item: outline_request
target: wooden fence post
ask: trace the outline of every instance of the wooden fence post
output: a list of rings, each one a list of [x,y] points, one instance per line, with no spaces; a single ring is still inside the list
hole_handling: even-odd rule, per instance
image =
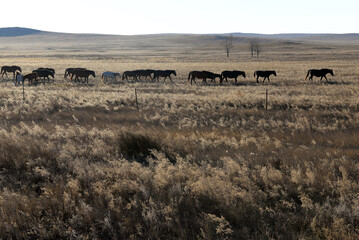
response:
[[[137,93],[137,89],[135,87],[135,94],[136,106],[137,110],[139,110],[138,103]]]
[[[24,85],[24,81],[22,82],[23,92],[23,101],[25,101],[25,96]]]

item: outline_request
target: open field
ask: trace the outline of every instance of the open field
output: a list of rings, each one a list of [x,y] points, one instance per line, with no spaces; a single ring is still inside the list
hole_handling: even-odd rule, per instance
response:
[[[359,233],[359,90],[359,46],[356,40],[343,44],[328,41],[320,42],[269,39],[262,42],[263,52],[259,59],[250,58],[246,38],[239,37],[230,58],[225,58],[225,54],[218,41],[204,36],[171,36],[170,40],[150,38],[152,45],[145,47],[140,37],[129,37],[121,43],[116,37],[96,37],[65,41],[66,35],[60,38],[50,35],[0,39],[4,51],[0,57],[0,65],[20,65],[25,73],[39,67],[53,67],[57,71],[54,83],[35,86],[25,86],[25,101],[22,100],[22,88],[16,87],[9,81],[0,81],[0,214],[0,238],[9,239],[232,239],[359,239]],[[148,68],[157,69],[173,69],[178,71],[173,83],[133,82],[122,82],[105,85],[100,82],[100,74],[105,70],[120,71]],[[223,84],[187,84],[188,71],[205,69],[215,72],[236,69],[246,71],[248,77],[234,84],[232,80]],[[97,76],[87,85],[69,83],[62,78],[66,67],[84,67],[95,70]],[[329,76],[329,83],[304,81],[308,68],[332,68],[335,76]],[[278,77],[271,77],[271,83],[255,83],[253,72],[262,69],[275,69]],[[265,110],[265,89],[269,91],[268,110]],[[139,110],[136,109],[134,88],[138,93]],[[38,44],[30,44],[35,38]]]

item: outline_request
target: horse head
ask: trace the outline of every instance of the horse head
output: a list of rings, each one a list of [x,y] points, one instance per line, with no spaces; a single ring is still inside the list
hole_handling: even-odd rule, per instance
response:
[[[90,75],[92,75],[95,79],[96,75],[95,77],[95,72],[94,71],[90,71]]]
[[[333,76],[334,76],[333,70],[331,69],[329,69],[329,73]]]
[[[277,76],[276,72],[274,71],[272,71],[273,75],[276,76]]]
[[[242,72],[242,75],[245,79],[246,77],[246,76],[245,72]]]
[[[170,72],[174,74],[174,76],[178,76],[176,75],[176,71],[175,72],[174,70]]]

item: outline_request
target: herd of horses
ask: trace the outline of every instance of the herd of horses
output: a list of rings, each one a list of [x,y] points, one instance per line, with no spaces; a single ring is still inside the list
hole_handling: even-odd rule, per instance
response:
[[[1,77],[4,78],[4,76],[9,77],[7,73],[12,73],[15,80],[15,84],[28,80],[29,85],[36,85],[41,79],[45,84],[46,80],[50,83],[50,77],[55,78],[55,70],[52,68],[46,68],[42,67],[34,70],[30,73],[23,75],[20,66],[1,66]],[[207,79],[211,80],[211,82],[215,82],[218,77],[220,85],[224,80],[228,83],[228,79],[234,79],[237,84],[238,78],[239,77],[247,78],[244,71],[230,71],[226,70],[219,74],[208,71],[191,71],[188,75],[188,81],[192,86],[192,83],[197,83],[196,79],[202,80],[202,83],[207,84]],[[147,69],[145,70],[140,70],[126,71],[122,73],[122,80],[130,80],[131,77],[133,81],[141,80],[141,76],[145,80],[148,78],[154,81],[163,78],[164,83],[168,77],[172,83],[171,75],[177,76],[176,71],[172,70],[157,70]],[[67,68],[63,77],[71,82],[89,83],[88,82],[90,76],[96,77],[95,71],[84,68]],[[322,68],[324,69],[312,69],[308,70],[305,80],[309,77],[309,81],[313,81],[313,77],[320,77],[320,81],[324,78],[328,82],[326,75],[329,74],[334,77],[333,69]],[[276,72],[272,70],[267,71],[254,71],[254,77],[257,83],[259,82],[259,78],[263,78],[263,82],[267,79],[269,83],[271,75],[277,76]],[[111,79],[117,81],[117,77],[121,79],[121,74],[118,72],[105,71],[101,76],[101,81],[105,83]]]

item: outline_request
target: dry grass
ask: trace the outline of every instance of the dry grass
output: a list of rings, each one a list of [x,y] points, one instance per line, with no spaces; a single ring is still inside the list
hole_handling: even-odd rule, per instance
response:
[[[359,167],[358,106],[359,102],[358,59],[334,59],[322,52],[326,60],[314,61],[309,58],[301,59],[311,52],[292,52],[294,60],[288,61],[287,55],[279,55],[275,61],[268,52],[258,61],[235,59],[209,58],[209,53],[197,58],[166,53],[162,60],[157,56],[142,57],[135,54],[126,57],[74,59],[59,52],[60,58],[23,56],[24,52],[19,51],[17,56],[0,58],[0,65],[18,64],[27,72],[39,66],[53,66],[57,73],[54,83],[32,87],[25,86],[26,100],[22,102],[22,90],[5,81],[1,82],[0,97],[0,238],[8,239],[190,239],[357,239],[359,235]],[[74,65],[96,70],[97,75],[106,70],[121,71],[142,68],[175,69],[178,74],[173,83],[128,82],[106,85],[100,83],[98,76],[87,86],[68,84],[61,76],[65,68]],[[218,72],[228,69],[245,70],[250,77],[236,85],[232,83],[203,85],[189,85],[186,78],[189,71],[204,69]],[[304,82],[306,71],[315,67],[329,67],[334,69],[335,76],[330,78],[330,83]],[[278,74],[271,83],[255,84],[252,74],[257,69],[275,69]],[[269,110],[264,109],[265,88],[269,90]],[[138,91],[139,111],[137,111],[134,94],[135,87]],[[333,50],[347,51],[343,46]]]

